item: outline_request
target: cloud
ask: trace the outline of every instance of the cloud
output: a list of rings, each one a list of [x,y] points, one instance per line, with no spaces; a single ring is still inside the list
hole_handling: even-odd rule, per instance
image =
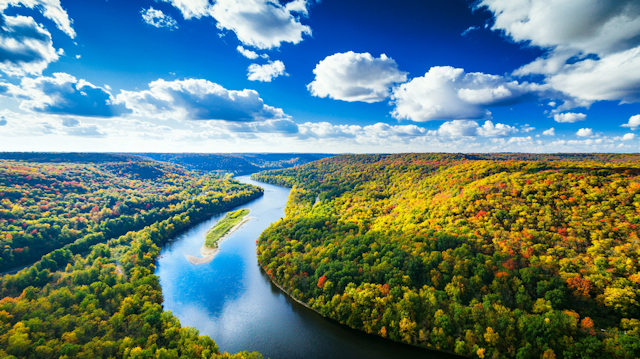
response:
[[[485,7],[494,14],[493,30],[502,31],[517,42],[527,42],[534,46],[558,50],[572,50],[577,53],[590,54],[607,54],[638,46],[637,34],[640,34],[640,3],[634,0],[601,1],[594,0],[483,0],[478,3],[477,7]]]
[[[535,130],[535,127],[531,127],[530,125],[526,124],[520,128],[520,131],[524,133],[527,133]]]
[[[573,123],[586,120],[587,114],[567,112],[569,113],[555,114],[554,116],[554,120],[559,123]]]
[[[299,129],[298,138],[302,140],[310,139],[327,140],[352,140],[358,143],[379,144],[388,144],[393,142],[404,143],[412,141],[430,141],[434,143],[441,140],[443,145],[454,140],[490,137],[494,139],[507,137],[519,131],[511,126],[500,124],[495,125],[487,120],[482,127],[476,121],[462,120],[454,120],[442,124],[439,129],[435,131],[426,129],[415,125],[392,125],[381,123],[367,126],[351,125],[336,125],[325,122],[313,123],[309,122],[298,125]]]
[[[52,62],[57,61],[59,57],[53,45],[51,35],[46,29],[37,23],[32,17],[18,16],[5,16],[0,13],[0,61],[0,69],[8,75],[21,76],[28,74],[39,75]]]
[[[555,89],[571,96],[585,101],[589,103],[606,100],[618,100],[622,103],[631,103],[640,101],[640,46],[626,51],[610,55],[598,60],[587,59],[576,63],[564,66],[562,70],[556,74],[548,76],[546,81]]]
[[[546,136],[555,136],[555,130],[553,127],[549,129],[544,131],[543,132],[542,134]]]
[[[638,115],[631,116],[627,124],[624,124],[620,126],[622,127],[627,127],[633,129],[631,130],[636,130],[639,126],[640,128],[640,114]]]
[[[485,137],[505,137],[509,136],[518,132],[518,128],[504,124],[499,123],[495,125],[490,121],[486,121],[483,126],[478,128],[478,135]]]
[[[228,90],[217,84],[203,79],[192,79],[169,81],[160,79],[149,84],[149,90],[141,91],[122,91],[116,98],[116,103],[123,104],[137,116],[164,119],[208,120],[219,120],[235,122],[249,122],[288,118],[281,109],[276,108],[266,105],[255,90],[245,89],[241,91]]]
[[[212,4],[207,0],[163,0],[172,4],[181,11],[185,19],[198,18],[210,16],[216,19],[218,29],[223,30],[232,30],[245,46],[251,46],[261,49],[267,49],[279,47],[283,42],[297,44],[303,40],[303,35],[312,35],[311,27],[301,24],[295,14],[307,15],[307,1],[298,0],[291,2],[284,6],[277,0],[218,0]]]
[[[452,121],[448,121],[443,123],[438,130],[438,134],[442,136],[454,138],[465,137],[470,137],[477,136],[479,127],[478,123],[474,121],[466,120],[456,120]]]
[[[285,66],[282,61],[277,60],[277,61],[262,65],[255,64],[251,64],[248,68],[248,80],[252,81],[271,82],[275,78],[281,75],[287,75],[285,71]]]
[[[204,16],[210,16],[211,5],[209,0],[162,0],[171,4],[180,10],[184,18],[187,20],[194,18],[200,18]]]
[[[63,118],[62,121],[62,125],[65,127],[74,127],[79,125],[80,123],[77,119],[71,118]]]
[[[532,143],[532,137],[530,136],[526,136],[528,137],[512,137],[505,143],[511,144],[515,144],[519,145],[530,144]]]
[[[524,43],[547,50],[543,56],[515,71],[514,75],[523,76],[534,74],[543,74],[547,83],[553,88],[579,100],[569,101],[570,106],[588,106],[595,101],[610,100],[618,100],[624,103],[640,101],[640,2],[633,0],[601,1],[597,0],[481,0],[476,7],[485,7],[494,14],[493,30],[500,31],[517,42]]]
[[[95,125],[83,125],[81,126],[77,126],[67,130],[66,134],[72,136],[91,137],[104,137],[108,134],[99,126]]]
[[[47,18],[53,21],[60,30],[67,34],[70,38],[75,38],[76,34],[71,25],[72,21],[68,16],[67,12],[61,7],[60,0],[2,0],[0,3],[0,13],[4,13],[7,8],[11,6],[15,7],[22,6],[32,9],[37,9]]]
[[[492,121],[485,121],[484,125],[480,126],[476,121],[466,120],[455,120],[444,122],[437,131],[438,135],[451,138],[472,137],[480,136],[483,137],[508,137],[520,131],[515,127],[499,123],[494,125]]]
[[[334,125],[327,122],[312,123],[308,122],[299,126],[302,139],[311,138],[355,138],[357,132],[362,131],[362,127],[355,125]]]
[[[74,77],[65,73],[54,73],[52,77],[22,78],[20,86],[8,84],[0,84],[0,93],[6,96],[11,96],[22,101],[20,106],[22,110],[61,115],[109,117],[120,115],[128,111],[121,106],[114,105],[111,93],[105,89],[94,85],[84,80],[78,80]]]
[[[622,137],[623,142],[624,141],[631,140],[634,140],[636,137],[637,136],[633,133],[628,133],[626,134]]]
[[[500,106],[513,104],[534,98],[544,91],[545,87],[540,85],[510,81],[504,77],[479,73],[465,73],[463,69],[450,67],[432,67],[424,76],[415,78],[394,88],[391,98],[395,107],[392,113],[393,117],[400,120],[405,119],[420,122],[435,120],[466,119],[479,119],[490,118],[491,114],[487,108],[491,106]]]
[[[461,36],[465,36],[472,31],[474,31],[480,29],[480,27],[470,26],[470,27],[466,29],[466,30],[461,33]]]
[[[165,27],[173,30],[178,28],[177,22],[169,15],[164,14],[161,10],[157,10],[152,7],[148,9],[144,9],[141,11],[142,17],[144,22],[155,27],[160,28]]]
[[[350,51],[346,53],[338,53],[327,57],[318,63],[313,71],[316,79],[306,86],[313,96],[324,98],[328,97],[334,99],[350,102],[358,101],[372,103],[382,101],[390,95],[389,88],[395,83],[405,82],[407,78],[406,73],[400,71],[395,61],[383,54],[378,59],[367,53],[355,53]]]
[[[11,138],[24,139],[24,137],[39,136],[47,135],[60,136],[89,137],[87,138],[107,137],[108,131],[100,125],[96,123],[84,123],[75,118],[68,116],[62,117],[58,115],[44,113],[30,112],[14,112],[7,110],[0,110],[0,119],[4,120],[6,126],[0,134]],[[32,140],[29,146],[37,145]],[[88,118],[89,121],[94,121],[94,118]],[[43,140],[37,140],[38,143]],[[115,121],[117,119],[110,119]]]
[[[298,138],[305,140],[310,138],[319,139],[352,139],[362,142],[373,142],[381,140],[400,141],[406,139],[422,137],[429,135],[429,131],[415,125],[390,125],[383,123],[377,123],[369,126],[349,125],[334,125],[327,122],[314,123],[308,122],[300,125]]]
[[[269,57],[267,54],[259,55],[255,52],[244,48],[245,47],[239,46],[237,47],[237,51],[243,55],[245,57],[251,59],[255,59],[259,57],[267,58]]]
[[[272,133],[291,134],[295,134],[299,132],[299,128],[296,123],[289,119],[275,119],[273,120],[268,120],[260,122],[246,123],[228,123],[226,127],[230,131],[238,133]]]
[[[576,133],[577,136],[582,137],[593,137],[594,135],[594,133],[592,129],[590,128],[580,128]]]

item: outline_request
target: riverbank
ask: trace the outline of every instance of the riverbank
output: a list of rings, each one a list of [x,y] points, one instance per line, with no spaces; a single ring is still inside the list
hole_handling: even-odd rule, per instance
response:
[[[220,245],[220,250],[209,264],[194,265],[185,259],[185,252],[200,257],[199,253],[205,234],[221,216],[216,217],[162,247],[162,258],[158,261],[156,273],[160,278],[164,299],[163,306],[177,315],[183,325],[195,328],[215,339],[220,351],[236,352],[244,350],[259,351],[267,358],[293,359],[298,358],[316,359],[337,358],[366,359],[453,359],[457,357],[396,342],[349,327],[329,318],[324,317],[303,303],[295,300],[267,278],[256,258],[256,240],[265,229],[285,216],[284,210],[290,193],[288,188],[255,182],[247,177],[239,177],[239,181],[264,188],[264,196],[238,208],[249,208],[254,220],[238,229]]]
[[[289,292],[276,282],[268,274],[269,281],[279,289],[290,299],[321,316],[325,319],[336,323],[339,325],[343,325],[353,330],[379,337],[385,340],[388,340],[401,345],[405,345],[433,352],[456,356],[462,358],[467,358],[466,356],[462,356],[456,353],[448,351],[436,349],[420,345],[402,342],[393,340],[388,338],[384,338],[378,335],[371,333],[366,333],[360,329],[352,328],[330,317],[327,317],[317,310],[311,307],[306,303],[296,298]],[[261,270],[266,274],[266,269],[260,265]]]

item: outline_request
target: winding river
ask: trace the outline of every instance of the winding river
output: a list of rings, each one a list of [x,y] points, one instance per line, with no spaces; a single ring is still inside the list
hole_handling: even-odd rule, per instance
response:
[[[265,189],[264,196],[242,206],[251,210],[252,219],[220,243],[220,250],[211,262],[195,266],[186,259],[186,255],[198,256],[207,230],[225,213],[220,214],[182,234],[164,246],[157,264],[157,269],[165,300],[164,304],[165,310],[171,310],[180,320],[183,326],[195,327],[215,340],[221,351],[236,352],[245,350],[261,352],[265,358],[355,358],[454,358],[454,356],[398,343],[352,329],[327,319],[295,302],[272,284],[257,262],[256,253],[256,241],[263,230],[284,216],[284,210],[289,194],[289,189],[252,181],[248,175],[236,178],[241,182],[256,185]]]

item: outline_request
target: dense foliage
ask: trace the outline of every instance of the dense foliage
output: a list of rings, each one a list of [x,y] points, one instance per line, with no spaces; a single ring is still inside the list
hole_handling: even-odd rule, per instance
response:
[[[293,188],[284,218],[262,233],[258,245],[258,258],[268,275],[290,293],[324,315],[361,330],[395,340],[482,358],[640,358],[640,239],[640,165],[632,155],[529,155],[532,161],[510,161],[510,154],[495,156],[498,161],[477,160],[471,156],[487,159],[492,155],[412,154],[398,155],[337,156],[295,168],[259,173],[252,178]]]
[[[226,196],[245,191],[244,185],[220,177],[196,174],[173,166],[146,162],[111,162],[99,164],[49,164],[0,162],[0,249],[0,271],[32,262],[53,250],[69,245],[74,253],[85,251],[93,244],[134,231],[182,212],[188,207],[195,197],[210,191],[216,192],[219,200]],[[216,213],[220,208],[211,208]]]
[[[94,203],[102,203],[112,196],[123,196],[121,205],[138,209],[138,199],[131,193],[141,196],[151,190],[159,189],[158,193],[148,192],[151,199],[164,198],[167,204],[154,218],[162,218],[145,228],[122,235],[100,234],[101,239],[113,238],[104,243],[94,245],[84,257],[71,245],[52,251],[32,266],[13,275],[5,275],[0,282],[0,357],[45,358],[262,358],[258,353],[221,354],[210,337],[199,335],[195,328],[181,327],[177,318],[162,309],[162,295],[154,264],[161,244],[192,225],[209,217],[213,213],[227,210],[262,195],[262,189],[253,186],[241,184],[229,178],[215,178],[184,173],[180,176],[166,173],[155,188],[153,184],[113,176],[94,167],[62,165],[51,167],[29,163],[26,169],[7,164],[4,168],[13,181],[26,175],[38,179],[32,185],[45,183],[67,202],[82,196]],[[69,187],[72,191],[65,191],[66,187],[53,184],[63,174],[85,180],[81,186]],[[47,216],[24,210],[16,221],[40,220]],[[133,217],[140,218],[151,212],[146,209],[134,213]],[[102,225],[89,216],[94,232]],[[49,210],[49,217],[57,221],[57,214]],[[115,207],[121,213],[127,213],[127,209]],[[182,201],[173,202],[172,196]],[[145,222],[139,218],[135,223]],[[73,211],[78,207],[67,207]]]

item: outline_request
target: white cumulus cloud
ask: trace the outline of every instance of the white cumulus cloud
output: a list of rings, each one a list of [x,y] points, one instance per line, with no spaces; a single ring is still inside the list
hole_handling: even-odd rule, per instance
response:
[[[431,134],[426,129],[413,125],[390,125],[383,123],[378,123],[366,126],[354,125],[336,125],[325,122],[312,123],[311,121],[300,125],[298,137],[301,139],[307,139],[311,138],[318,139],[352,139],[358,142],[374,142],[382,140],[401,141],[405,139],[423,137]]]
[[[296,44],[303,40],[303,35],[311,35],[311,28],[300,23],[299,18],[295,14],[307,15],[307,2],[299,0],[291,2],[284,6],[277,0],[217,0],[212,4],[207,0],[163,0],[172,4],[181,11],[185,19],[198,18],[210,16],[216,19],[219,30],[232,30],[244,45],[264,49],[276,48],[285,42]]]
[[[501,76],[489,75],[481,73],[465,73],[463,69],[450,67],[432,67],[424,76],[414,78],[410,81],[394,88],[391,99],[396,108],[392,111],[393,117],[421,122],[433,120],[466,119],[477,119],[490,118],[488,107],[514,104],[537,96],[541,92],[545,90],[544,86],[523,82],[511,81]]]
[[[640,127],[640,113],[639,115],[635,115],[630,117],[628,123],[626,124],[621,125],[621,127],[627,127],[632,129],[633,130],[638,129],[636,128]]]
[[[192,79],[169,81],[160,79],[149,84],[149,90],[141,91],[122,91],[116,98],[116,103],[123,104],[132,111],[134,115],[148,118],[198,120],[220,120],[234,122],[249,122],[288,118],[281,109],[276,108],[266,105],[255,90],[245,89],[241,91],[228,90],[218,84],[202,79]]]
[[[52,77],[22,78],[20,86],[0,83],[0,94],[13,97],[21,100],[20,108],[29,111],[60,115],[69,115],[93,117],[112,117],[128,112],[124,107],[113,104],[114,99],[109,91],[104,88],[96,86],[88,82],[65,73],[54,73]]]
[[[200,18],[204,16],[210,16],[211,5],[209,0],[164,0],[165,2],[169,2],[175,7],[179,9],[186,20],[193,18]]]
[[[169,15],[164,14],[161,10],[157,10],[152,7],[148,9],[144,9],[141,11],[142,17],[144,22],[155,27],[160,28],[166,27],[172,30],[177,29],[178,27],[176,20]]]
[[[346,53],[338,53],[327,57],[318,63],[313,71],[316,79],[306,86],[313,96],[324,98],[326,97],[351,102],[358,101],[370,103],[382,101],[390,95],[390,88],[395,83],[405,82],[407,78],[406,73],[400,71],[395,61],[383,54],[378,58],[374,58],[370,53],[355,53],[350,51]]]
[[[479,125],[476,121],[464,120],[455,120],[449,121],[443,123],[438,130],[438,134],[442,136],[454,138],[465,137],[470,137],[477,136],[478,132]]]
[[[5,16],[0,13],[0,69],[7,74],[15,76],[21,76],[28,74],[39,75],[50,63],[58,60],[59,56],[53,45],[51,34],[41,25],[35,22],[34,18],[22,16]]]
[[[485,121],[484,125],[478,128],[478,135],[485,137],[507,137],[519,131],[517,128],[504,124],[499,123],[494,125],[492,121]]]
[[[248,80],[253,81],[267,82],[271,82],[275,78],[282,75],[286,75],[284,62],[278,60],[274,62],[270,62],[264,65],[252,64],[248,67]]]
[[[630,140],[634,140],[636,137],[637,136],[633,133],[626,133],[628,134],[623,135],[622,140],[625,141]]]
[[[253,51],[246,49],[242,46],[237,46],[237,51],[245,57],[249,59],[255,59],[259,57],[265,58],[269,58],[269,55],[265,54],[260,55]]]
[[[47,18],[53,21],[59,29],[67,34],[70,38],[75,38],[76,34],[72,26],[72,21],[65,10],[61,6],[60,0],[0,0],[0,13],[3,13],[9,7],[18,7],[23,6],[32,9],[37,9]]]
[[[454,120],[445,122],[444,122],[437,131],[438,135],[445,137],[455,138],[468,137],[474,137],[478,136],[483,137],[508,137],[520,131],[515,127],[499,123],[494,125],[492,121],[486,121],[481,127],[476,121],[466,120]]]
[[[594,133],[592,129],[590,128],[580,128],[576,133],[577,136],[582,137],[593,137],[594,135]]]
[[[555,114],[554,116],[554,120],[559,123],[573,123],[586,120],[586,114],[569,112],[567,113]]]
[[[543,132],[542,134],[546,136],[555,136],[555,130],[553,127],[549,129],[544,131]]]
[[[514,75],[542,74],[546,76],[545,81],[555,89],[575,98],[565,104],[564,109],[579,106],[588,106],[595,101],[610,100],[617,100],[623,103],[640,101],[640,18],[640,2],[633,0],[602,1],[596,0],[481,0],[476,6],[486,8],[494,14],[493,30],[500,31],[514,40],[544,49],[546,53],[541,57],[515,71]]]

